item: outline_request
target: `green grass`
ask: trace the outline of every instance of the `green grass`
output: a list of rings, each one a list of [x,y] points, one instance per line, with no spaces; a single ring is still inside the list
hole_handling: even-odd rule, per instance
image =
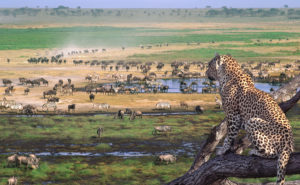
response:
[[[230,48],[239,47],[259,47],[257,46],[262,47],[284,47],[299,46],[300,44],[299,42],[284,42],[280,43],[280,41],[276,40],[277,41],[273,41],[273,43],[269,42],[257,42],[249,44],[221,44],[220,47]]]
[[[110,47],[133,46],[162,43],[179,43],[196,42],[205,43],[215,41],[213,42],[233,41],[250,42],[254,39],[268,39],[291,38],[299,38],[300,34],[299,33],[279,32],[238,32],[235,30],[231,31],[225,28],[223,32],[211,34],[207,33],[200,34],[190,33],[193,31],[201,31],[201,29],[170,29],[148,28],[111,27],[101,26],[96,27],[67,27],[45,28],[32,28],[24,29],[0,28],[0,35],[2,36],[0,42],[0,50],[15,49],[28,49],[51,48],[75,46],[80,47]]]
[[[6,172],[0,174],[0,183],[1,185],[6,183],[5,179],[7,179],[12,176],[18,176],[20,184],[24,184],[26,182],[34,182],[34,184],[41,184],[42,182],[51,181],[55,184],[72,184],[76,182],[83,184],[145,184],[145,182],[149,182],[151,184],[158,184],[165,183],[184,173],[190,166],[193,160],[192,158],[188,158],[180,157],[176,163],[167,165],[154,165],[155,157],[146,157],[127,159],[113,157],[104,157],[97,159],[92,158],[88,159],[79,157],[65,157],[62,159],[58,159],[54,162],[50,163],[43,161],[41,167],[35,170],[28,170],[21,168],[1,166],[0,172]],[[6,160],[2,156],[1,161]]]
[[[223,113],[221,112],[217,114],[210,112],[206,113],[208,114],[196,116],[175,116],[169,117],[159,116],[155,117],[147,116],[143,119],[135,119],[134,121],[130,121],[126,115],[125,120],[113,119],[113,116],[94,116],[92,117],[86,116],[66,117],[52,116],[40,118],[32,117],[25,118],[9,117],[0,117],[1,124],[0,129],[1,134],[0,139],[19,140],[27,141],[50,140],[68,140],[74,143],[83,143],[90,142],[91,138],[96,137],[96,129],[100,126],[105,129],[102,139],[116,138],[123,139],[149,139],[153,138],[152,131],[154,126],[163,125],[169,125],[173,127],[175,133],[170,137],[177,137],[176,134],[180,134],[183,137],[187,137],[185,133],[182,133],[183,130],[189,130],[192,128],[199,129],[200,133],[207,133],[210,127],[203,127],[203,124],[207,124],[207,120],[211,120],[208,123],[210,126],[216,124],[218,120],[212,120],[208,117],[214,115],[214,118],[219,117],[219,118],[223,117]],[[109,147],[108,146],[102,145],[97,146],[104,149]],[[192,135],[199,135],[199,133],[189,133]]]
[[[91,138],[96,136],[96,128],[100,126],[104,127],[104,134],[100,143],[93,147],[80,147],[75,151],[86,151],[109,152],[115,149],[122,150],[125,146],[113,146],[119,144],[119,140],[122,140],[129,144],[136,141],[166,141],[175,145],[184,141],[200,142],[214,125],[218,124],[224,117],[224,113],[213,110],[207,110],[203,115],[191,116],[146,116],[142,119],[137,119],[131,122],[127,118],[122,121],[108,116],[87,116],[65,117],[54,116],[41,118],[31,117],[25,118],[19,117],[0,117],[0,133],[1,131],[0,139],[5,143],[20,141],[32,144],[24,147],[29,149],[37,143],[44,141],[50,143],[54,140],[69,143],[91,143]],[[50,181],[54,184],[152,184],[163,184],[185,173],[189,168],[193,161],[193,157],[177,156],[178,161],[176,163],[167,165],[163,164],[159,165],[155,164],[155,156],[134,158],[125,158],[109,156],[105,157],[41,157],[40,167],[35,170],[30,170],[25,168],[7,167],[6,159],[7,155],[0,155],[0,184],[5,184],[7,179],[12,176],[18,176],[20,184],[29,183],[39,184]],[[300,136],[298,130],[300,130],[299,103],[286,114],[293,128],[295,140],[296,151],[300,151]],[[173,130],[170,136],[152,136],[151,131],[155,125],[171,125]],[[274,181],[276,178],[244,179],[232,178],[232,180],[240,182],[261,182]],[[147,151],[154,150],[145,144],[143,145],[130,145],[136,150]],[[291,180],[300,179],[299,175],[287,176],[287,180]],[[106,141],[114,142],[111,147]],[[55,150],[62,150],[58,148]]]
[[[155,60],[171,61],[178,60],[192,60],[207,59],[212,57],[210,56],[214,56],[216,52],[220,54],[230,54],[236,58],[243,57],[241,58],[248,57],[262,57],[269,56],[273,55],[270,53],[260,54],[261,53],[256,53],[252,51],[248,51],[231,49],[221,49],[217,47],[213,48],[206,48],[192,49],[176,51],[170,51],[164,52],[160,54],[137,54],[130,56],[130,58],[141,59],[152,61]]]

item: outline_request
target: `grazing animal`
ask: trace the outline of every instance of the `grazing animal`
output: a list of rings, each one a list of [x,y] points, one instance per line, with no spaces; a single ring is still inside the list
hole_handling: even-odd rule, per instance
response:
[[[117,110],[119,111],[115,114],[114,119],[119,118],[119,119],[123,119],[124,117],[124,113],[125,115],[124,111],[120,110]]]
[[[71,109],[74,113],[75,112],[76,104],[70,104],[72,105],[68,105],[68,111],[69,113]]]
[[[21,166],[23,164],[27,166],[27,168],[29,167],[33,169],[34,169],[38,168],[39,164],[38,165],[39,159],[35,158],[37,159],[30,157],[22,156],[18,156],[17,158],[19,166]]]
[[[172,130],[170,126],[155,126],[153,131],[152,132],[153,135],[155,135],[161,132],[166,133],[173,131]]]
[[[14,177],[9,178],[8,181],[8,185],[17,185],[18,179],[17,178],[13,176]]]
[[[2,81],[5,87],[6,86],[13,84],[12,83],[12,81],[8,79],[3,79]]]
[[[166,155],[162,155],[158,156],[158,157],[157,161],[158,160],[161,162],[166,162],[168,165],[168,163],[172,163],[176,162],[176,157],[170,154],[164,154]]]
[[[203,112],[203,108],[199,105],[198,104],[195,108],[195,112],[198,114],[202,114]]]
[[[31,158],[34,163],[37,164],[39,163],[40,159],[41,158],[36,158],[38,157],[34,154],[29,154],[29,158]]]
[[[29,90],[31,89],[28,88],[24,89],[24,95],[29,95],[27,94],[31,91]]]
[[[245,129],[248,137],[255,149],[251,150],[248,154],[269,158],[278,158],[277,169],[277,185],[284,185],[286,168],[290,155],[294,149],[294,143],[292,129],[287,118],[279,106],[270,95],[255,88],[254,84],[250,76],[244,72],[238,63],[231,56],[225,55],[221,56],[217,55],[209,62],[206,73],[209,79],[214,80],[218,80],[220,85],[220,94],[222,99],[223,107],[228,125],[228,134],[224,141],[223,147],[219,150],[218,154],[224,154],[229,151],[241,128]]]
[[[160,102],[156,104],[156,108],[159,109],[171,109],[171,107],[170,103],[166,102]]]
[[[17,159],[18,155],[16,154],[13,155],[8,157],[7,160],[8,166],[12,165],[13,163],[13,165],[17,165]]]
[[[44,99],[47,97],[45,96],[50,96],[58,94],[57,93],[57,91],[55,90],[47,90],[49,91],[44,91],[43,94]]]
[[[59,102],[59,98],[57,97],[51,97],[47,99],[48,104],[50,102]]]
[[[13,110],[17,110],[19,112],[23,111],[23,105],[21,104],[13,104],[15,105],[10,105],[10,109]]]
[[[125,110],[125,114],[127,114],[131,115],[133,111],[129,108],[126,108]]]
[[[137,117],[143,118],[142,117],[142,112],[140,111],[133,111],[131,114],[129,119],[132,120],[133,120]]]
[[[91,102],[94,101],[95,97],[95,95],[94,94],[90,94],[89,97],[89,98]]]
[[[1,104],[2,106],[6,108],[10,108],[11,106],[16,105],[16,102],[13,100],[8,100],[6,99],[2,101]]]
[[[219,98],[218,100],[218,97],[215,97],[216,106],[220,109],[222,108],[222,102]]]
[[[42,109],[45,110],[46,108],[47,112],[50,108],[53,108],[54,111],[56,111],[57,107],[55,102],[48,102],[50,103],[46,103],[42,105]]]
[[[20,77],[19,80],[20,84],[23,85],[25,84],[27,79],[22,77]]]
[[[5,95],[11,95],[12,91],[13,93],[15,89],[14,90],[14,86],[10,86],[6,88],[5,91]]]
[[[31,105],[25,105],[23,108],[23,113],[29,115],[31,115],[35,114],[37,110],[35,106]]]
[[[107,112],[110,107],[110,105],[106,103],[101,103],[99,104],[93,104],[93,108],[97,108],[101,110],[106,109]]]
[[[100,126],[97,130],[97,134],[98,138],[101,138],[101,136],[103,133],[104,129],[101,127]]]
[[[180,107],[185,108],[183,109],[188,109],[188,104],[185,102],[180,102]]]

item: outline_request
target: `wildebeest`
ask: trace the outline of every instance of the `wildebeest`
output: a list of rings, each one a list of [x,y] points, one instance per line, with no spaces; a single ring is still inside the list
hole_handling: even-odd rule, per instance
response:
[[[36,113],[37,110],[35,106],[31,105],[27,104],[29,105],[25,105],[23,108],[23,113],[28,115],[32,115]]]
[[[14,177],[9,178],[8,181],[8,185],[17,185],[18,180],[17,179],[17,178],[13,176]]]
[[[55,90],[47,90],[49,91],[44,91],[43,94],[44,99],[47,97],[45,96],[50,96],[58,94],[57,93],[57,91]]]
[[[104,129],[101,127],[100,126],[97,130],[97,135],[99,139],[103,133]]]
[[[48,104],[50,102],[59,102],[59,98],[57,97],[51,97],[47,99]]]
[[[49,82],[45,79],[44,78],[40,78],[36,80],[43,83],[43,85],[48,86]]]
[[[171,109],[171,107],[170,103],[166,102],[160,102],[156,104],[156,108],[159,109]]]
[[[133,111],[129,108],[126,108],[125,110],[125,114],[127,114],[131,115]]]
[[[119,118],[119,119],[123,119],[124,117],[124,111],[120,110],[117,110],[119,111],[115,114],[114,119]]]
[[[106,109],[107,112],[110,107],[110,105],[106,103],[101,103],[99,104],[93,104],[93,108],[97,108],[101,110]]]
[[[11,95],[11,94],[14,90],[14,86],[10,86],[6,88],[5,91],[5,95]]]
[[[70,104],[72,105],[68,105],[68,111],[69,113],[71,109],[74,113],[75,112],[76,104]]]
[[[31,89],[28,88],[24,89],[24,95],[29,95],[27,94],[31,91],[29,90]]]
[[[56,111],[57,107],[55,102],[49,102],[47,103],[46,103],[42,105],[42,109],[45,110],[46,108],[47,112],[50,108],[53,108],[54,111]]]
[[[19,80],[20,84],[23,85],[26,83],[26,78],[20,77]]]
[[[33,80],[32,81],[32,85],[34,86],[35,85],[40,86],[40,81],[37,79]]]
[[[185,102],[181,101],[180,103],[180,107],[185,108],[183,109],[188,109],[188,104]]]
[[[158,156],[157,160],[159,160],[161,162],[166,162],[167,164],[170,163],[176,162],[176,157],[170,154],[164,154],[166,155],[162,155]]]
[[[195,108],[195,112],[198,114],[202,114],[203,112],[203,108],[199,105],[198,104]]]
[[[12,81],[8,79],[4,79],[2,80],[4,85],[5,86],[13,84],[12,83]]]
[[[8,166],[13,165],[15,165],[16,167],[17,163],[17,159],[18,155],[16,154],[12,154],[14,155],[9,156],[7,159]]]
[[[131,114],[129,119],[132,120],[133,120],[137,117],[143,118],[142,117],[142,112],[140,111],[133,111]]]
[[[89,97],[90,101],[94,101],[95,97],[95,95],[94,94],[90,94]]]
[[[171,132],[172,131],[171,126],[155,126],[153,131],[152,132],[153,135],[155,135],[161,132],[166,133]]]

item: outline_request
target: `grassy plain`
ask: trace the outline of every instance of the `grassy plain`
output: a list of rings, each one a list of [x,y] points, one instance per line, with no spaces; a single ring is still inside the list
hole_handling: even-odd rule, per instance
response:
[[[53,184],[117,184],[121,183],[126,184],[160,184],[165,183],[186,172],[189,168],[193,161],[193,157],[187,152],[195,153],[201,142],[209,132],[212,127],[217,124],[223,119],[224,115],[222,111],[210,110],[205,111],[203,115],[191,116],[146,116],[142,119],[138,119],[129,121],[127,116],[124,121],[112,118],[112,116],[86,116],[64,117],[57,116],[43,117],[1,117],[0,133],[2,133],[0,137],[1,141],[6,144],[1,146],[1,152],[33,152],[37,153],[44,152],[83,152],[96,153],[119,152],[129,152],[131,151],[149,153],[163,153],[167,151],[185,150],[178,158],[178,160],[175,164],[165,165],[155,163],[155,156],[133,157],[102,156],[102,157],[89,156],[85,157],[75,156],[41,156],[41,167],[33,171],[22,168],[7,167],[6,158],[7,155],[1,155],[0,160],[0,172],[1,184],[5,184],[7,178],[14,175],[19,177],[20,182],[27,183],[41,184],[47,182]],[[288,112],[287,116],[291,122],[294,132],[296,151],[300,151],[300,137],[299,133],[300,127],[299,108],[300,104]],[[167,125],[172,126],[173,130],[169,135],[159,135],[155,136],[151,134],[154,126]],[[265,182],[274,181],[274,178],[252,179],[239,179],[233,178],[233,180],[241,182]],[[96,129],[100,126],[104,128],[104,134],[100,142],[96,137]],[[289,180],[299,179],[299,175],[294,175],[287,178]],[[182,144],[193,143],[194,147],[190,148]]]

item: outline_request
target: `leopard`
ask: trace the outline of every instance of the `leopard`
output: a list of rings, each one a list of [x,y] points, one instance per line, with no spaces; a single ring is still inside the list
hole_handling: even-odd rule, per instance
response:
[[[227,122],[227,133],[222,146],[217,155],[223,155],[229,153],[240,130],[245,130],[247,136],[251,143],[253,149],[247,154],[267,158],[277,158],[277,178],[276,185],[283,185],[285,181],[286,168],[291,154],[294,150],[294,141],[291,126],[283,111],[271,96],[267,93],[256,88],[252,79],[240,66],[237,61],[230,55],[222,55],[216,54],[214,58],[209,62],[206,72],[207,77],[211,80],[215,80],[219,82],[219,92],[221,97],[223,109],[225,114],[225,119]]]

